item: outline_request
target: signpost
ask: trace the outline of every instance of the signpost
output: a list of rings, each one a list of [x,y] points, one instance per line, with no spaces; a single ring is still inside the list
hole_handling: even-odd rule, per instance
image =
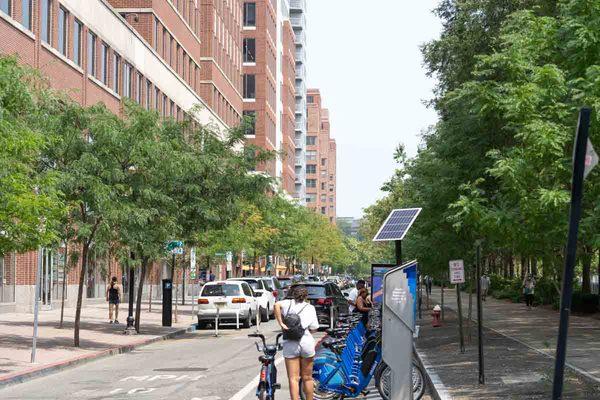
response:
[[[177,286],[175,282],[176,255],[181,255],[185,253],[183,247],[184,245],[182,241],[174,240],[168,242],[166,246],[167,251],[169,251],[172,255],[172,264],[171,281],[176,287],[176,293],[175,308],[174,321],[177,322],[178,313],[177,304],[177,292],[178,294]]]
[[[455,284],[456,288],[457,295],[458,317],[459,332],[460,346],[460,352],[463,353],[465,352],[464,344],[464,340],[462,320],[462,306],[461,297],[460,284],[465,282],[464,265],[463,260],[453,260],[449,262],[449,271],[451,284]]]
[[[192,288],[191,293],[192,291],[192,320],[194,320],[195,300],[195,295],[196,285],[195,281],[197,277],[196,274],[196,255],[195,248],[191,248],[190,253],[190,277]],[[185,297],[185,292],[184,295]]]
[[[572,298],[572,290],[576,257],[578,231],[582,208],[583,187],[584,179],[598,161],[592,146],[588,140],[591,117],[591,109],[583,107],[580,111],[573,155],[573,167],[568,236],[563,274],[560,308],[560,321],[556,352],[552,400],[562,399],[563,384],[567,345],[569,321]]]

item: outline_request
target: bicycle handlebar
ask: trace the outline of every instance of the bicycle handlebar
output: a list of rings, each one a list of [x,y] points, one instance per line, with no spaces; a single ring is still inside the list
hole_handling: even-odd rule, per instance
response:
[[[265,337],[263,334],[257,333],[253,333],[255,334],[249,334],[248,337],[252,337],[259,338],[261,339],[264,347],[266,347],[267,346]],[[280,338],[283,336],[283,333],[279,333],[276,337],[275,345],[278,346]]]

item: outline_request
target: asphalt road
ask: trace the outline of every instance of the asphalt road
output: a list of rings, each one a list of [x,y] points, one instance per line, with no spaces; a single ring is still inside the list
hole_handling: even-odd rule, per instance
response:
[[[254,381],[259,372],[258,354],[253,340],[246,335],[255,331],[255,327],[246,330],[220,329],[221,337],[215,338],[212,331],[205,330],[187,334],[177,338],[142,347],[133,352],[99,360],[77,367],[0,390],[0,400],[19,399],[76,399],[80,400],[105,399],[152,399],[187,400],[243,400],[252,398],[255,390]],[[261,332],[273,341],[277,331],[276,323],[272,321],[261,325]],[[282,362],[278,365],[280,381],[285,379],[285,367]],[[288,394],[283,391],[280,398],[288,398]]]

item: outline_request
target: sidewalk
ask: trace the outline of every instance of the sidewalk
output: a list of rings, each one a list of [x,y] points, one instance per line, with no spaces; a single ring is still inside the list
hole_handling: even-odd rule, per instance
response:
[[[162,327],[161,305],[156,303],[152,304],[152,312],[148,313],[148,303],[144,301],[141,319],[141,334],[129,336],[122,334],[126,326],[127,304],[122,304],[119,315],[120,324],[109,324],[107,304],[96,304],[88,305],[82,309],[80,337],[80,348],[73,347],[73,331],[75,308],[65,308],[64,328],[59,330],[60,310],[40,311],[39,318],[36,363],[30,364],[33,326],[33,314],[17,313],[0,314],[0,386],[17,382],[32,376],[41,374],[73,364],[112,354],[128,351],[137,346],[182,333],[196,320],[192,318],[191,305],[182,306],[178,305],[178,322],[171,327]]]
[[[558,331],[559,313],[553,310],[537,307],[529,311],[523,303],[513,303],[488,296],[487,301],[483,303],[483,325],[532,349],[553,359],[555,354]],[[567,364],[579,373],[600,384],[600,320],[571,315],[570,319],[567,356]],[[445,307],[457,310],[456,290],[444,290]],[[463,316],[466,320],[468,308],[468,294],[462,293]],[[440,289],[435,287],[432,296],[432,306],[440,303]],[[476,318],[476,296],[473,294],[473,318]]]
[[[435,385],[440,399],[509,399],[513,400],[547,399],[551,398],[554,363],[552,359],[516,341],[489,329],[484,329],[484,345],[485,385],[478,385],[478,346],[476,325],[472,324],[472,340],[468,340],[467,330],[465,328],[465,353],[461,354],[459,350],[458,327],[457,315],[455,311],[446,309],[443,327],[432,328],[430,312],[423,311],[423,319],[419,321],[421,328],[416,345],[429,376]],[[563,394],[565,399],[600,399],[599,386],[567,368]]]

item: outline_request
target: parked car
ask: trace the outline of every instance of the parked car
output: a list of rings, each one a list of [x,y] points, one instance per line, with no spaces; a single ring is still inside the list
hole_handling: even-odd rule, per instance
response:
[[[349,305],[347,300],[337,285],[331,282],[312,282],[308,282],[293,284],[290,289],[291,290],[298,285],[302,285],[306,287],[308,291],[308,299],[311,304],[315,306],[319,323],[321,327],[329,327],[331,324],[331,309],[333,309],[333,323],[337,322],[340,314],[348,313],[349,309]]]
[[[284,293],[282,289],[282,287],[277,277],[273,276],[266,276],[261,278],[266,282],[267,286],[267,290],[270,290],[273,294],[276,300],[276,301],[280,301],[284,299],[285,298]]]
[[[260,296],[256,297],[259,307],[261,322],[268,322],[268,320],[274,318],[274,307],[276,300],[272,292],[266,286],[268,282],[261,278],[253,278],[246,277],[242,278],[231,278],[227,281],[242,281],[248,283],[252,289],[256,294],[260,294]]]
[[[287,298],[288,291],[290,286],[292,286],[297,280],[293,277],[286,276],[282,277],[278,277],[279,282],[281,286],[283,293],[283,298]]]
[[[256,317],[256,298],[258,295],[254,293],[248,283],[240,281],[218,281],[216,282],[208,282],[203,286],[201,294],[197,301],[198,305],[198,310],[197,315],[199,328],[205,328],[210,322],[214,323],[217,313],[216,301],[226,303],[219,311],[219,323],[231,323],[235,324],[237,319],[236,314],[239,314],[239,320],[244,328],[249,328]]]

